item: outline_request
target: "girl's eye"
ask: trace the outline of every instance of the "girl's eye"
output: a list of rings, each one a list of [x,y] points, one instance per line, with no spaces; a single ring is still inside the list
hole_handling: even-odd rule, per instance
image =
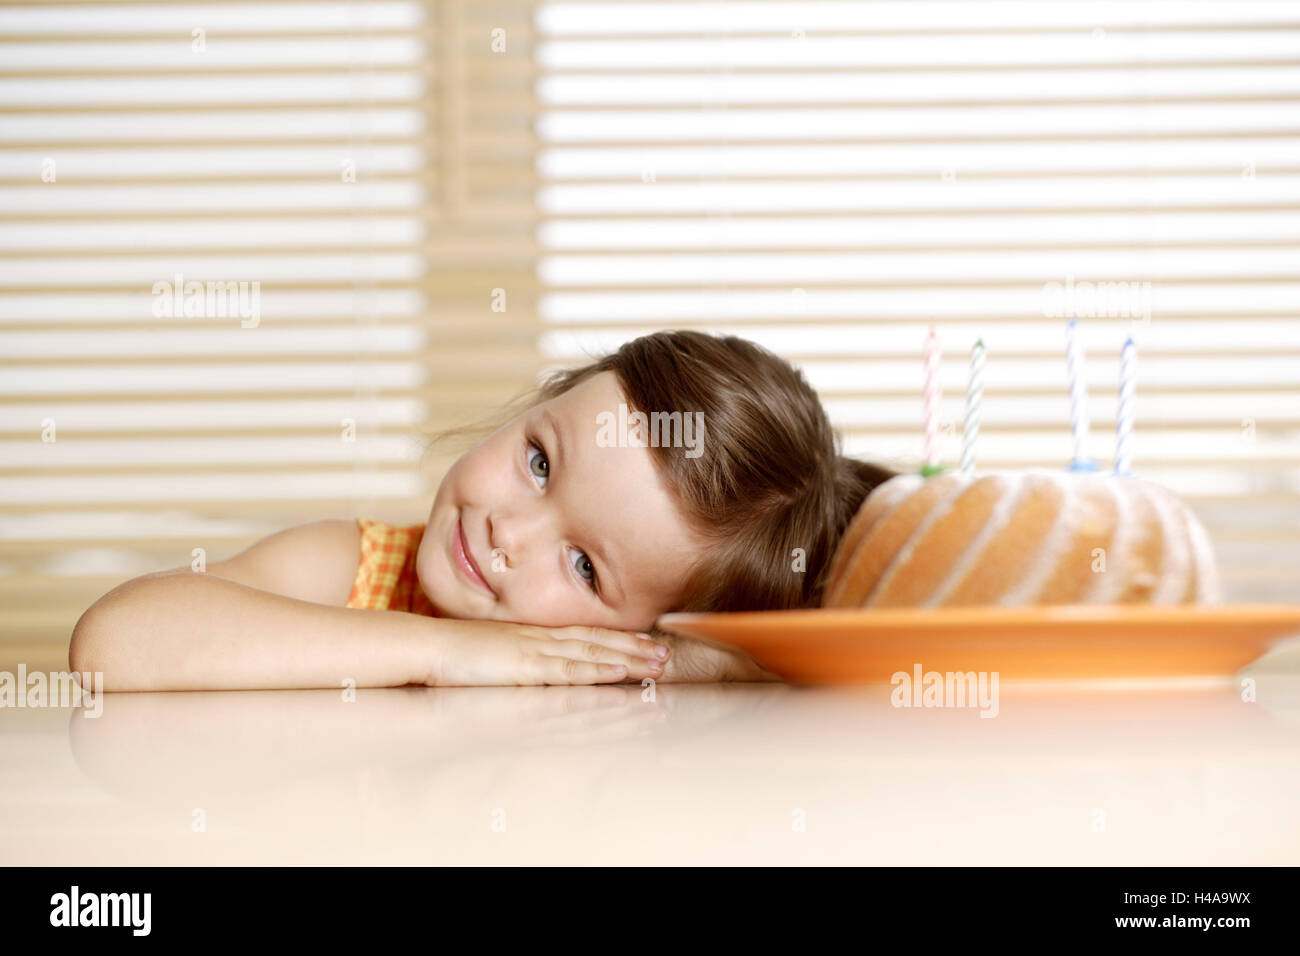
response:
[[[529,474],[539,481],[543,487],[549,475],[549,462],[545,453],[536,442],[529,440],[528,445],[529,452],[527,463]],[[593,564],[585,553],[577,549],[573,549],[578,559],[572,566],[578,574],[596,594],[600,594],[598,581]]]
[[[583,580],[587,582],[593,591],[599,593],[594,567],[587,555],[580,550],[574,549],[579,560],[574,563],[575,569]]]
[[[543,486],[549,474],[549,462],[544,452],[536,444],[529,442],[528,471],[533,477],[541,479]]]

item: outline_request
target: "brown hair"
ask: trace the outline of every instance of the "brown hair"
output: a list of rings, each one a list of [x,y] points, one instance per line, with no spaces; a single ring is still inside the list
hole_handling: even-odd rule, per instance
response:
[[[628,341],[616,351],[580,367],[553,372],[525,400],[525,408],[555,398],[605,370],[614,372],[630,409],[645,412],[702,412],[705,426],[701,454],[693,459],[677,448],[650,445],[653,460],[675,493],[687,524],[714,543],[689,569],[677,611],[728,611],[808,608],[819,606],[831,559],[844,531],[868,493],[896,473],[886,467],[840,455],[840,442],[817,396],[799,371],[771,351],[738,336],[717,336],[693,330],[664,330]],[[472,426],[439,433],[435,439],[473,430]],[[796,570],[798,549],[803,549],[803,570]]]

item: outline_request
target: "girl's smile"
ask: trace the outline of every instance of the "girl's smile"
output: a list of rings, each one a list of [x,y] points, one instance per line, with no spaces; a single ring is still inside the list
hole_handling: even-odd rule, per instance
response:
[[[496,594],[479,569],[480,565],[474,557],[473,552],[467,541],[463,526],[463,520],[458,518],[451,537],[450,550],[456,565],[473,585],[479,588],[484,589],[495,598]]]

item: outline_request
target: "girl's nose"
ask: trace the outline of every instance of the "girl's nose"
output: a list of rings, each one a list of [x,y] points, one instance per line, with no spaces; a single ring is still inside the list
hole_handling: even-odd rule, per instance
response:
[[[492,550],[494,562],[499,554],[508,566],[516,566],[525,559],[530,547],[546,538],[548,519],[540,509],[524,511],[514,511],[507,515],[488,515],[489,545]]]
[[[498,530],[500,524],[490,513],[487,518],[488,545],[490,549],[492,570],[497,571],[503,571],[508,569],[510,565],[509,554],[499,541],[500,537]]]

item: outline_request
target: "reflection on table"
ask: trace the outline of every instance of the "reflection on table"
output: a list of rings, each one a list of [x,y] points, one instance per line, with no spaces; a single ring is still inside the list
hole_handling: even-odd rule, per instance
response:
[[[352,701],[341,691],[109,694],[97,720],[70,709],[0,713],[0,757],[22,770],[5,789],[0,826],[0,863],[428,863],[669,862],[1221,864],[1295,863],[1300,857],[1300,674],[1257,676],[1254,701],[1244,700],[1240,679],[1001,685],[997,717],[984,720],[974,708],[895,708],[888,685],[829,689],[768,684],[359,690]]]

